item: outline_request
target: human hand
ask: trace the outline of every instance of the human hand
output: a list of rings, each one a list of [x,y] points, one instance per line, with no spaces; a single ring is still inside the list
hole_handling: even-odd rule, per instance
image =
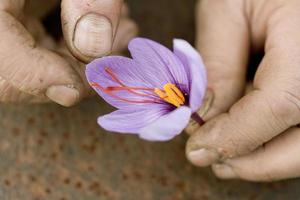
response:
[[[296,125],[300,123],[300,9],[300,2],[296,0],[283,1],[279,0],[227,0],[221,1],[201,0],[198,5],[197,22],[198,28],[197,46],[202,55],[208,71],[209,88],[213,89],[215,98],[211,109],[206,117],[207,123],[193,134],[187,144],[186,151],[188,159],[194,164],[201,167],[212,165],[212,169],[218,177],[226,179],[237,178],[255,181],[270,181],[300,176],[300,130]],[[245,77],[250,49],[256,52],[264,49],[265,55],[257,70],[253,84],[254,90],[243,96],[246,83]]]
[[[50,100],[65,106],[70,106],[76,103],[84,97],[90,94],[90,90],[85,80],[84,71],[84,65],[76,60],[65,51],[65,47],[53,40],[44,30],[40,20],[30,9],[41,2],[36,0],[18,0],[14,1],[8,0],[1,0],[0,6],[0,102],[5,103],[9,102],[18,103],[47,102]],[[107,1],[73,0],[62,0],[62,24],[66,41],[73,55],[74,55],[82,61],[88,61],[101,56],[108,54],[112,51],[119,52],[122,48],[126,47],[126,43],[136,34],[137,30],[136,26],[128,17],[126,9],[121,10],[123,1],[119,0]],[[51,4],[60,3],[56,0],[43,2],[43,7],[37,6],[41,11],[45,7],[51,6]],[[96,18],[102,14],[102,19]],[[107,23],[111,24],[112,28],[108,27]]]

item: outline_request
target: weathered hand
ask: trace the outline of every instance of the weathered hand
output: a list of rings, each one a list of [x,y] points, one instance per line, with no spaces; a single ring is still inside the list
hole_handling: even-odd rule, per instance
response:
[[[51,0],[43,2],[36,0],[1,0],[0,6],[0,102],[5,103],[10,102],[17,103],[40,102],[46,102],[50,100],[65,106],[73,105],[85,96],[89,94],[90,90],[85,81],[83,66],[70,55],[64,53],[64,46],[60,43],[55,42],[44,30],[39,17],[49,8],[59,2],[58,0]],[[136,34],[137,29],[135,24],[127,18],[126,8],[121,12],[122,4],[121,0],[106,1],[76,0],[62,0],[62,18],[64,34],[71,53],[81,60],[86,62],[96,57],[99,57],[117,51],[125,47],[130,38]]]
[[[188,141],[186,151],[188,159],[197,166],[207,166],[211,165],[216,175],[221,178],[238,178],[255,181],[269,181],[300,176],[300,130],[296,125],[300,123],[300,8],[300,2],[296,0],[283,1],[279,0],[225,0],[221,1],[201,0],[198,5],[198,14],[197,18],[198,32],[197,44],[208,70],[209,87],[214,91],[215,97],[210,113],[206,117],[209,121],[195,133]],[[264,50],[265,54],[256,74],[253,84],[254,90],[242,97],[244,91],[246,68],[251,47],[253,51]]]

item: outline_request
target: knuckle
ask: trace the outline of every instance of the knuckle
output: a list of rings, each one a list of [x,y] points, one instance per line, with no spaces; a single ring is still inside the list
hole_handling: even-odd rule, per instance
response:
[[[221,128],[220,133],[220,134],[225,132],[222,130],[231,130],[229,134],[222,134],[222,137],[219,136],[219,140],[221,148],[219,148],[219,151],[223,158],[231,158],[237,156],[243,155],[254,150],[257,146],[259,143],[258,139],[256,138],[254,134],[252,134],[245,130],[241,130],[241,129],[237,123],[232,123],[233,119],[231,119],[231,116],[229,112],[228,119],[228,123],[224,123],[225,126],[230,126],[225,128]]]
[[[251,134],[245,130],[241,130],[237,123],[232,123],[233,119],[231,117],[230,113],[228,114],[222,114],[205,125],[201,129],[198,133],[193,135],[192,138],[194,138],[193,142],[189,144],[191,145],[193,143],[197,145],[202,144],[200,145],[217,151],[220,156],[221,160],[224,160],[228,158],[232,158],[238,156],[243,155],[255,149],[259,143],[258,139],[255,138],[255,135]]]
[[[300,117],[300,92],[286,91],[284,91],[284,97],[287,103],[286,108],[288,112],[289,116],[287,116],[287,119],[290,124],[293,125],[297,124],[299,122],[298,120]]]
[[[15,13],[17,13],[24,8],[25,4],[25,0],[1,0],[0,5],[0,10],[9,11]]]
[[[17,102],[17,100],[21,97],[21,93],[11,85],[11,84],[1,77],[0,78],[0,102],[6,103]]]
[[[242,178],[253,181],[257,181],[270,182],[278,180],[281,174],[283,174],[278,165],[275,165],[268,161],[269,158],[266,156],[269,155],[265,153],[267,147],[263,145],[258,149],[258,153],[264,156],[261,156],[257,157],[252,160],[249,160],[249,161],[248,165],[244,165],[239,168],[237,168],[237,170]]]
[[[300,94],[299,92],[295,92],[288,90],[283,90],[282,93],[281,91],[277,97],[278,98],[274,98],[269,101],[269,106],[272,113],[278,125],[283,125],[281,126],[287,127],[295,125],[299,123],[300,115]]]

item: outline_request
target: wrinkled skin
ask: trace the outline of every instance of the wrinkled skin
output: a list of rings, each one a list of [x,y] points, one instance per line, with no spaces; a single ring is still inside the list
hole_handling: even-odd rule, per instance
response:
[[[198,12],[197,17],[198,35],[197,42],[198,48],[202,54],[208,71],[209,86],[215,92],[215,99],[210,112],[205,118],[209,121],[191,136],[187,144],[186,152],[189,160],[199,167],[210,166],[218,177],[226,179],[237,178],[255,181],[270,181],[300,176],[300,129],[296,126],[300,121],[300,11],[300,0],[224,0],[220,1],[202,0],[197,7]],[[258,68],[253,83],[253,90],[244,95],[246,69],[250,47],[255,52],[264,50],[265,54]]]
[[[62,8],[62,22],[64,35],[69,51],[68,51],[64,42],[56,42],[46,33],[39,19],[53,8],[58,5],[60,1],[54,0],[41,1],[37,0],[1,0],[0,6],[0,102],[5,103],[18,103],[45,102],[52,101],[65,106],[71,106],[90,94],[90,90],[85,81],[83,64],[78,61],[87,62],[97,57],[100,57],[115,52],[119,52],[126,47],[129,40],[134,37],[137,31],[136,25],[128,18],[128,11],[121,0],[104,0],[100,1],[82,0],[61,0]]]
[[[218,177],[223,178],[238,178],[255,181],[268,181],[300,176],[299,144],[300,140],[299,128],[295,127],[300,121],[299,111],[300,101],[300,67],[300,2],[296,0],[224,0],[220,1],[202,0],[197,6],[197,46],[203,57],[208,70],[209,87],[215,92],[215,99],[212,107],[205,119],[209,121],[189,139],[186,150],[188,159],[197,166],[211,166]],[[55,43],[43,30],[39,21],[40,17],[58,2],[53,0],[43,1],[42,6],[35,6],[40,9],[30,9],[42,1],[25,0],[0,0],[0,102],[43,102],[51,100],[66,106],[73,105],[89,93],[82,77],[80,65],[74,58],[51,51],[51,49],[66,51],[63,45]],[[136,29],[134,24],[124,15],[120,14],[122,0],[103,0],[99,1],[85,0],[62,0],[63,29],[66,42],[72,54],[80,60],[86,62],[109,53],[112,39],[102,39],[108,35],[107,30],[116,36],[114,42],[115,50],[125,46],[125,39],[118,40],[118,35],[126,35],[126,40],[135,33]],[[256,74],[253,84],[255,89],[244,96],[246,67],[250,48],[254,51],[265,50],[265,55]],[[85,28],[91,25],[101,26],[94,21],[76,26],[78,19],[83,19],[86,13],[97,13],[87,16],[95,20],[99,15],[106,16],[101,22],[103,26],[108,18],[111,22],[111,28],[101,28],[101,33],[84,38],[87,42],[78,39],[74,40],[73,36],[84,36],[84,31],[74,35],[75,28]],[[118,27],[119,16],[122,16]],[[86,35],[94,35],[89,31]],[[94,46],[97,42],[102,45]]]

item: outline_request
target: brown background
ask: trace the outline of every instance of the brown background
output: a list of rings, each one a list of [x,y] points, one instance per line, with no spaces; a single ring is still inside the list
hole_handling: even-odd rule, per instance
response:
[[[187,162],[184,155],[185,142],[187,137],[183,135],[168,143],[151,143],[139,140],[132,136],[115,135],[106,133],[99,128],[95,121],[97,116],[110,111],[99,98],[93,98],[85,101],[75,107],[68,109],[55,105],[32,105],[28,106],[2,105],[0,107],[0,200],[36,200],[41,199],[52,200],[94,200],[99,199],[118,200],[207,200],[225,199],[231,200],[258,199],[300,199],[299,180],[292,180],[266,184],[237,181],[223,181],[216,179],[209,169],[199,169],[194,167]],[[192,42],[194,35],[194,0],[129,0],[133,18],[137,21],[141,28],[141,35],[146,36],[169,45],[174,37],[184,38]]]

